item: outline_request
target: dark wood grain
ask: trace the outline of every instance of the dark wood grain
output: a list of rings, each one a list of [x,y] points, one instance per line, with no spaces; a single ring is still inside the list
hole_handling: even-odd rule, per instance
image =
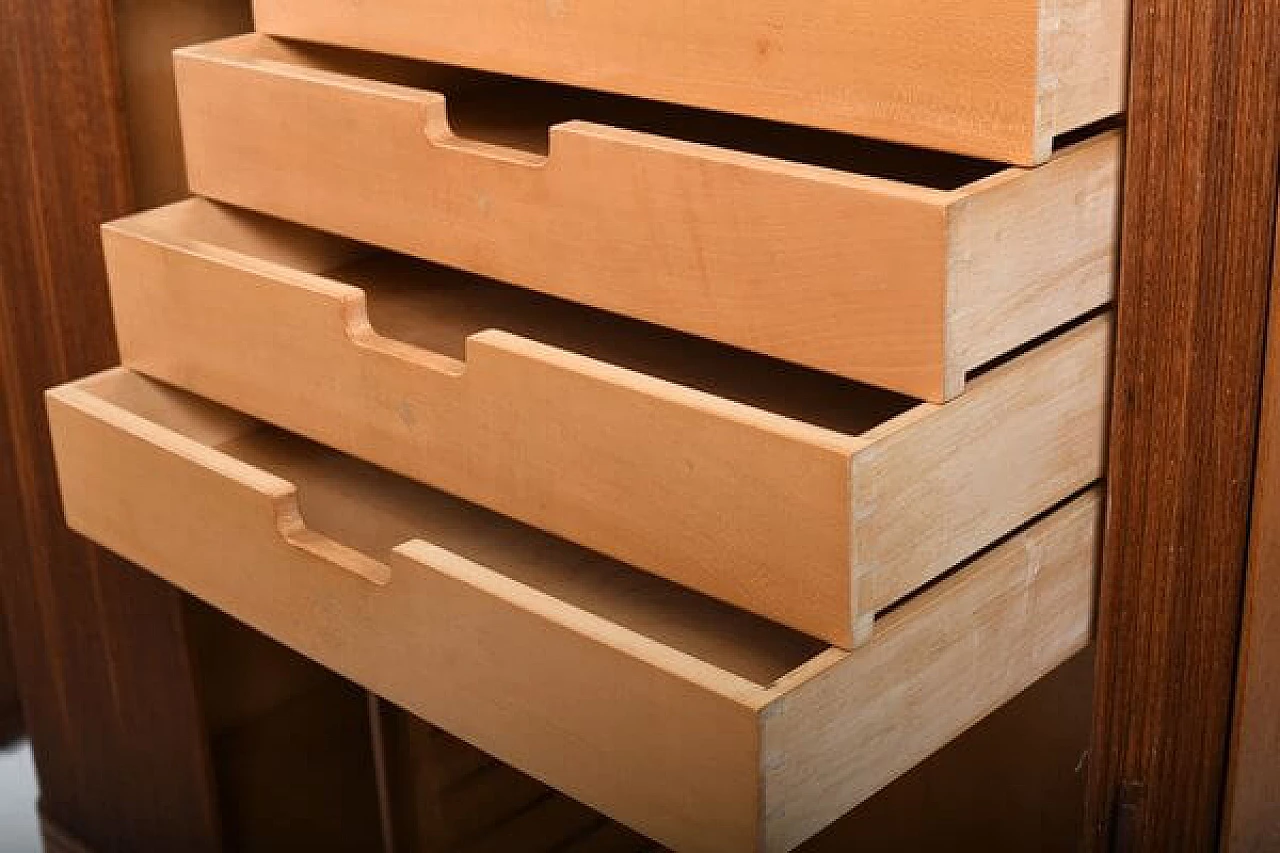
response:
[[[1110,469],[1110,498],[1100,607],[1095,718],[1088,808],[1091,850],[1213,850],[1218,838],[1234,681],[1258,417],[1276,191],[1280,66],[1280,0],[1136,0]]]
[[[1232,747],[1231,774],[1224,839],[1229,853],[1263,853],[1280,849],[1280,265],[1273,270],[1270,331],[1264,381],[1264,399],[1251,526],[1249,563],[1238,681],[1235,734]],[[1276,255],[1280,257],[1280,228],[1276,228]]]
[[[99,853],[115,851],[214,851],[219,845],[210,772],[175,590],[79,540],[63,527],[41,394],[44,388],[116,362],[116,350],[96,229],[99,222],[130,210],[132,202],[115,59],[111,4],[102,0],[0,0],[0,198],[5,199],[0,241],[0,386],[3,390],[4,429],[0,429],[0,579],[15,647],[15,664],[42,788],[42,808],[49,822]]]
[[[0,748],[13,743],[21,737],[23,729],[20,695],[13,663],[11,643],[5,618],[2,598],[0,598]]]

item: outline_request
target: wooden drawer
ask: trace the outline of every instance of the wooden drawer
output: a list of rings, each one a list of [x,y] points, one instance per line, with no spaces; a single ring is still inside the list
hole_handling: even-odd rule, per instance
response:
[[[198,199],[121,221],[104,230],[120,347],[127,366],[839,645],[853,645],[876,613],[1094,480],[1101,475],[1110,320],[1099,317],[974,379],[965,396],[942,406],[927,404],[399,256],[369,249]]]
[[[867,646],[845,653],[447,496],[121,369],[49,393],[50,415],[67,517],[74,528],[177,585],[437,725],[677,850],[788,850],[860,802],[1079,649],[1087,639],[1099,512],[1097,494],[1082,496],[880,619]]]
[[[247,36],[177,52],[177,70],[190,181],[194,192],[341,235],[936,402],[959,395],[967,372],[1108,301],[1114,286],[1120,138],[1116,131],[1073,145],[1039,170],[1012,169],[814,132],[533,85],[449,69]]]
[[[256,24],[265,32],[549,80],[954,151],[1001,161],[1029,164],[1046,158],[1053,136],[1123,110],[1125,78],[1128,0],[913,0],[823,0],[801,4],[778,0],[604,2],[597,0],[369,0],[255,0]]]

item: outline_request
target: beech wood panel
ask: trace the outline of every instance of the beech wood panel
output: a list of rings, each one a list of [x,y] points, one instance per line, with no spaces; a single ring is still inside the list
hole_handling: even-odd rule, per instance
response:
[[[966,373],[1110,300],[1113,289],[1117,238],[1120,135],[1112,132],[1076,145],[1037,170],[1010,169],[763,124],[655,109],[652,105],[533,88],[494,77],[287,44],[253,34],[177,52],[177,72],[190,183],[196,193],[490,277],[931,400],[947,400],[963,391]]]
[[[127,371],[114,371],[50,393],[49,401],[69,523],[178,585],[398,704],[669,846],[683,850],[791,850],[1083,647],[1089,631],[1099,504],[1096,493],[1084,495],[882,619],[868,645],[854,653],[822,648],[806,638],[285,434]]]
[[[1054,136],[1122,110],[1128,3],[1123,0],[929,0],[888,4],[874,0],[821,0],[798,6],[785,0],[721,0],[691,4],[675,0],[630,4],[583,0],[483,0],[462,5],[444,0],[255,0],[256,24],[266,32],[696,105],[1025,164],[1046,159]]]
[[[874,614],[1096,479],[1101,471],[1110,324],[1099,317],[973,380],[967,395],[942,406],[923,404],[429,266],[379,254],[365,256],[353,245],[200,200],[118,222],[104,230],[123,359],[131,367],[844,647],[863,637]]]

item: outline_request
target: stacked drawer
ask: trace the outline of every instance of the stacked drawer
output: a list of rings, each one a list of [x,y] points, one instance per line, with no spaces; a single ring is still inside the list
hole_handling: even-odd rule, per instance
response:
[[[69,523],[149,570],[510,764],[676,850],[791,850],[1076,652],[1087,641],[1099,512],[1121,141],[1114,129],[1059,135],[1119,111],[1124,7],[1114,0],[925,2],[900,11],[848,0],[798,12],[767,0],[731,4],[538,2],[258,0],[259,33],[180,51],[175,58],[193,199],[111,224],[103,232],[124,367],[51,392],[50,412]]]

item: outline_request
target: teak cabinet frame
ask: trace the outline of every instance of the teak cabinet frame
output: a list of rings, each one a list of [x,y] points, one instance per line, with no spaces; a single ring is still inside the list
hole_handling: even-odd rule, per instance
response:
[[[1268,305],[1277,285],[1273,276],[1280,105],[1280,0],[1135,0],[1126,187],[1110,459],[1110,502],[1097,643],[1097,686],[1084,844],[1091,850],[1209,850],[1221,842],[1260,418]],[[0,232],[0,371],[6,420],[0,443],[0,574],[22,696],[39,767],[50,849],[71,849],[65,829],[97,852],[148,849],[217,850],[220,843],[208,757],[201,751],[199,717],[177,592],[67,533],[60,519],[40,391],[116,361],[96,225],[138,207],[122,104],[115,22],[124,0],[1,0],[0,183],[5,201],[5,226]],[[1233,846],[1246,850],[1265,828],[1234,827]]]

